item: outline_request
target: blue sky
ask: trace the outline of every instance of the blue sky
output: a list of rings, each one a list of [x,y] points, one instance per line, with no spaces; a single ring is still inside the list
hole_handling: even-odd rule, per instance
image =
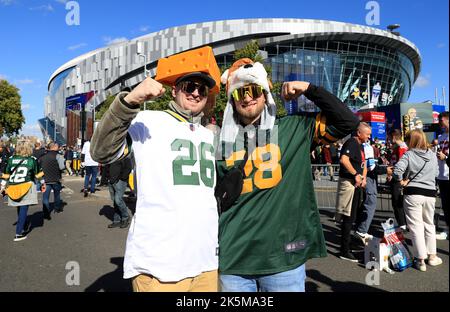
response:
[[[52,73],[64,63],[82,54],[107,45],[118,40],[130,39],[166,28],[198,22],[240,18],[278,17],[319,19],[339,21],[365,25],[368,12],[365,8],[368,1],[362,0],[334,1],[330,0],[305,1],[301,0],[285,0],[277,1],[259,0],[241,1],[229,0],[225,2],[213,1],[154,1],[134,0],[122,1],[90,0],[77,0],[80,7],[80,26],[67,26],[65,4],[68,0],[0,0],[0,77],[16,85],[20,90],[26,122],[22,134],[41,136],[36,121],[44,115],[44,98],[47,92],[47,82]],[[401,35],[413,42],[420,50],[422,57],[422,67],[420,76],[413,89],[409,101],[434,100],[435,88],[439,88],[439,96],[443,85],[449,91],[449,29],[448,0],[395,0],[377,0],[380,7],[380,25],[371,27],[385,29],[388,24],[397,23],[401,25],[399,30]]]

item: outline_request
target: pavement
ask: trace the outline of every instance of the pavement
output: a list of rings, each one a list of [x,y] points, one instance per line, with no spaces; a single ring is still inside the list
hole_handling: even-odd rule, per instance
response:
[[[94,292],[131,291],[131,281],[122,279],[123,269],[123,258],[128,229],[108,229],[107,225],[111,223],[113,212],[107,188],[101,186],[95,194],[90,194],[86,199],[81,192],[83,180],[79,176],[64,177],[62,199],[67,203],[62,213],[52,215],[52,220],[43,220],[42,205],[31,206],[28,213],[31,223],[31,231],[25,241],[13,242],[17,213],[15,208],[8,207],[3,199],[0,208],[0,292]],[[393,275],[380,271],[377,279],[371,279],[379,285],[367,285],[366,280],[367,274],[371,272],[362,265],[364,254],[362,246],[356,246],[355,254],[361,263],[352,263],[338,258],[339,230],[333,219],[333,210],[323,208],[320,212],[328,253],[327,257],[308,261],[306,267],[307,274],[306,287],[307,292],[449,292],[449,240],[437,241],[438,255],[445,261],[442,265],[435,267],[427,266],[427,273],[411,268]],[[378,236],[382,234],[380,223],[393,215],[391,211],[377,211],[371,232]],[[134,209],[134,200],[128,197],[126,201],[130,208]],[[411,246],[410,236],[407,232],[406,237],[408,245]]]

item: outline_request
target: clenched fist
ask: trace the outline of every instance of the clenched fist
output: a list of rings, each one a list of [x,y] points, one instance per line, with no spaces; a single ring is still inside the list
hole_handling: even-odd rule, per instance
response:
[[[285,101],[289,101],[293,100],[297,98],[305,92],[308,88],[310,84],[309,82],[297,81],[292,81],[290,82],[285,82],[282,87],[282,91],[281,95],[282,97]]]
[[[124,99],[128,104],[138,106],[142,105],[146,101],[162,96],[166,91],[162,84],[153,79],[148,77],[129,93]]]

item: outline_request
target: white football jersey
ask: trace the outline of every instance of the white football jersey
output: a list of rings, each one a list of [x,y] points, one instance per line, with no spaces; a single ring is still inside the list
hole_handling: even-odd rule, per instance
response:
[[[131,138],[136,167],[137,198],[136,211],[129,228],[124,264],[124,278],[131,278],[140,274],[149,274],[164,282],[173,282],[198,275],[204,272],[218,269],[218,216],[214,190],[216,181],[213,133],[202,126],[180,121],[166,112],[156,111],[145,111],[139,113],[133,121],[128,131]]]

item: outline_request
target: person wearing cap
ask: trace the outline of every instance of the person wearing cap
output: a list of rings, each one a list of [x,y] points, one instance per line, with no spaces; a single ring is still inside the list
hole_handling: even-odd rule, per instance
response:
[[[303,95],[322,110],[319,115],[297,115],[277,118],[275,101],[270,90],[270,83],[263,65],[248,59],[242,59],[235,62],[230,69],[223,74],[222,81],[227,87],[228,101],[225,111],[220,137],[218,168],[218,179],[222,178],[231,168],[238,166],[247,158],[244,168],[245,175],[241,195],[232,206],[221,214],[219,224],[219,278],[221,291],[243,292],[262,291],[305,291],[305,263],[309,258],[326,257],[326,248],[315,197],[311,172],[310,152],[316,144],[329,144],[345,136],[357,127],[359,121],[341,101],[323,88],[303,81],[285,82],[282,88],[282,96],[286,101],[294,100]]]
[[[132,279],[133,291],[174,291],[178,292],[193,291],[216,292],[218,287],[218,217],[216,200],[214,196],[215,177],[214,148],[214,137],[212,132],[200,124],[210,91],[216,85],[216,81],[206,72],[185,72],[174,82],[172,92],[173,100],[169,104],[168,111],[140,111],[140,104],[165,94],[165,88],[161,83],[149,77],[130,92],[121,92],[104,115],[93,136],[91,150],[93,158],[104,165],[129,155],[131,145],[135,161],[137,199],[136,210],[129,228],[124,261],[124,279]]]

